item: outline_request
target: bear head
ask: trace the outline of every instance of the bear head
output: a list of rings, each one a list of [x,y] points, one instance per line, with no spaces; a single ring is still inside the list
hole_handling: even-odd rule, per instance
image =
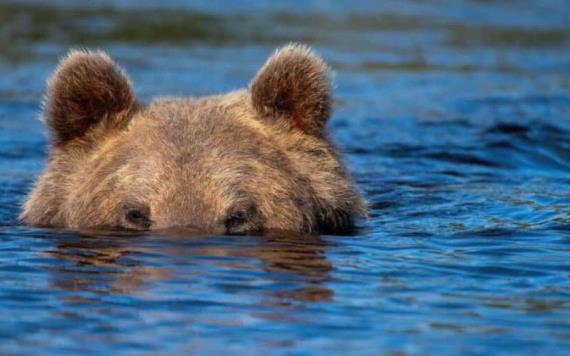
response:
[[[300,45],[289,45],[274,53],[253,79],[249,88],[221,95],[193,98],[156,99],[147,104],[137,102],[130,80],[106,53],[95,51],[72,51],[62,60],[49,82],[43,105],[42,118],[50,134],[50,152],[46,169],[29,195],[21,215],[22,220],[30,225],[61,227],[73,229],[92,228],[148,230],[182,227],[210,233],[240,234],[268,230],[281,230],[311,232],[337,232],[352,228],[355,218],[365,214],[365,205],[348,177],[339,155],[325,134],[324,127],[331,114],[331,87],[326,64],[308,48]]]

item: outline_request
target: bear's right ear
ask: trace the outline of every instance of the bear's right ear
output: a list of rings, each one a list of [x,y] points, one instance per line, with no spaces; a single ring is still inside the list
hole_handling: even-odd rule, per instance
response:
[[[53,144],[57,146],[76,138],[84,136],[88,130],[98,124],[103,123],[108,127],[115,127],[120,125],[134,108],[136,100],[129,79],[121,68],[105,53],[98,51],[82,51],[72,50],[67,56],[63,58],[49,81],[43,105],[43,119],[50,131]]]
[[[316,55],[307,46],[291,44],[280,49],[271,56],[252,81],[250,87],[253,105],[259,113],[274,120],[284,120],[292,127],[313,135],[321,135],[324,127],[331,114],[331,86],[328,67],[322,59]]]

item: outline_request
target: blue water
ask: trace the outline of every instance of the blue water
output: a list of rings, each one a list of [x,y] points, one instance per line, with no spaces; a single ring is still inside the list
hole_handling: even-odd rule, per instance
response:
[[[116,1],[82,4],[56,0],[46,5],[39,1],[0,2],[0,353],[148,353],[343,354],[569,354],[570,346],[570,5],[566,0],[458,1],[356,1],[348,3],[321,1],[232,2],[210,1]],[[301,236],[286,234],[257,237],[200,236],[74,232],[19,226],[16,221],[21,201],[44,165],[47,141],[37,116],[45,81],[60,57],[70,47],[97,47],[109,51],[129,72],[142,99],[163,95],[204,95],[244,87],[274,48],[291,40],[309,43],[336,69],[336,111],[328,129],[345,156],[351,172],[371,206],[370,219],[362,222],[356,236]]]

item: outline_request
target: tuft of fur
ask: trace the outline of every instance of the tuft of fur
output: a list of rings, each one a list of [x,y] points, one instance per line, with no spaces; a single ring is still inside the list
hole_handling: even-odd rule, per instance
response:
[[[250,89],[254,106],[261,114],[274,118],[283,118],[293,127],[314,135],[320,135],[330,115],[331,109],[331,86],[328,73],[328,68],[324,61],[316,55],[307,46],[291,44],[275,52],[264,65],[250,84]]]
[[[43,107],[43,119],[50,131],[54,145],[60,145],[78,137],[85,135],[88,130],[101,122],[114,119],[116,115],[129,110],[135,105],[135,97],[129,79],[120,67],[116,65],[108,55],[99,51],[85,51],[73,50],[65,57],[61,61],[53,76],[49,81]]]

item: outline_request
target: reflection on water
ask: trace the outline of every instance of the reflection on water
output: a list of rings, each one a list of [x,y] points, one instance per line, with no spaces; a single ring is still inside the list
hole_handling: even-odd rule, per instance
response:
[[[3,233],[4,244],[0,257],[5,261],[10,250],[13,260],[19,260],[20,264],[0,268],[4,317],[0,335],[7,335],[12,330],[27,330],[19,338],[8,342],[9,349],[26,349],[37,343],[51,353],[70,343],[79,342],[71,351],[90,339],[103,343],[89,346],[91,351],[104,351],[111,344],[131,349],[157,350],[166,347],[156,342],[164,337],[175,340],[173,347],[179,348],[180,339],[187,345],[204,342],[201,338],[212,338],[211,331],[221,328],[237,336],[242,329],[252,328],[252,333],[270,333],[263,342],[280,344],[292,342],[270,332],[280,325],[300,326],[312,319],[311,314],[297,313],[312,303],[333,303],[334,291],[326,286],[332,266],[325,254],[327,243],[319,237],[276,232],[256,237],[204,237],[175,234],[145,235],[126,234],[56,233],[25,228],[13,229],[7,235]],[[128,333],[120,332],[124,327],[141,334],[133,341]],[[140,337],[153,330],[158,330],[158,335]],[[21,237],[11,237],[18,231]],[[26,290],[40,292],[28,294]],[[205,345],[206,349],[216,345]]]
[[[95,3],[24,1],[0,1],[0,305],[0,353],[138,353],[289,353],[430,354],[487,353],[567,354],[570,347],[570,100],[570,6],[566,0],[461,1],[355,0],[349,5],[324,1],[223,2],[216,0],[201,1],[105,0]],[[336,69],[336,112],[329,126],[332,137],[346,154],[347,163],[370,204],[370,220],[362,222],[356,236],[302,236],[280,233],[244,237],[192,236],[183,231],[141,234],[93,231],[72,232],[19,226],[16,221],[22,199],[44,164],[46,138],[36,118],[45,79],[69,46],[102,47],[127,68],[142,99],[160,95],[199,95],[222,92],[245,86],[274,47],[290,40],[310,42]]]
[[[200,269],[207,268],[231,271],[261,269],[267,272],[271,284],[273,275],[276,283],[285,276],[298,278],[296,289],[267,296],[282,299],[310,301],[327,301],[333,292],[318,285],[327,278],[331,265],[324,255],[326,243],[316,236],[306,235],[294,235],[290,233],[270,232],[256,238],[231,237],[220,238],[189,236],[180,232],[152,236],[127,234],[121,236],[114,233],[79,236],[58,241],[55,248],[45,252],[49,257],[72,263],[64,266],[49,267],[48,270],[53,279],[53,288],[65,290],[65,300],[90,302],[81,298],[86,293],[96,296],[100,294],[138,295],[144,297],[154,283],[167,282],[177,278],[191,279],[200,279]],[[184,266],[184,276],[175,276],[172,266]],[[241,286],[237,284],[231,287],[237,290],[251,288],[248,282]],[[255,264],[246,266],[241,262],[245,259],[255,259]],[[196,261],[201,259],[205,262],[198,266],[199,270],[193,271]],[[225,283],[219,283],[217,287],[223,287]],[[192,282],[186,286],[192,289]],[[260,282],[252,280],[253,285]]]

